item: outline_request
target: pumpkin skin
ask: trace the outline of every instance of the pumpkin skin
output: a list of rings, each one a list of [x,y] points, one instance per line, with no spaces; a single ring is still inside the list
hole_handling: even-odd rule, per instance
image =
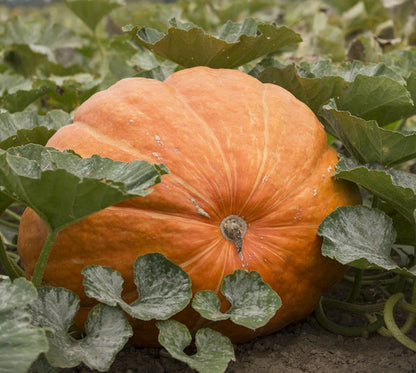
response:
[[[237,269],[255,270],[282,297],[282,307],[266,326],[253,331],[226,321],[217,323],[214,328],[229,336],[235,344],[277,331],[286,325],[304,318],[312,311],[322,294],[341,278],[346,267],[320,254],[321,240],[317,235],[317,229],[323,218],[339,206],[360,203],[358,191],[351,184],[333,180],[331,176],[338,160],[337,153],[329,147],[323,127],[311,110],[286,90],[276,85],[262,83],[253,77],[236,70],[196,67],[174,73],[164,82],[142,78],[131,78],[122,80],[106,90],[95,94],[77,109],[73,123],[60,129],[46,145],[62,149],[72,149],[85,158],[95,154],[123,161],[141,159],[154,163],[163,163],[171,170],[147,197],[131,199],[105,209],[72,225],[58,234],[44,274],[44,283],[71,289],[80,296],[82,308],[77,321],[82,323],[94,302],[83,293],[81,269],[88,265],[95,264],[111,267],[120,272],[125,280],[123,295],[128,302],[136,298],[132,267],[137,256],[153,252],[160,252],[183,268],[191,276],[193,292],[209,288],[219,293],[223,277]],[[47,234],[46,228],[38,215],[28,208],[22,216],[18,241],[18,250],[28,278],[32,275],[36,261]],[[233,242],[225,238],[220,229],[221,221],[231,215],[242,217],[248,226],[240,254]],[[131,342],[143,346],[157,346],[157,330],[153,322],[132,321],[135,332]],[[193,330],[207,323],[190,306],[174,317]],[[221,293],[223,312],[230,306]]]

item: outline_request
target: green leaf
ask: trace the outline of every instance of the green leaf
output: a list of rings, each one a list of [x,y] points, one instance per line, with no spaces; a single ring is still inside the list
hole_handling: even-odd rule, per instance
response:
[[[407,133],[381,128],[373,121],[368,121],[352,115],[348,112],[344,111],[338,111],[334,109],[322,109],[319,113],[323,121],[326,130],[341,141],[351,155],[361,163],[377,163],[386,166],[391,166],[411,159],[416,157],[416,133]]]
[[[343,96],[337,101],[337,105],[340,110],[350,111],[354,115],[359,116],[367,120],[375,120],[381,125],[385,125],[402,118],[413,108],[413,102],[409,92],[405,86],[385,76],[369,77],[371,76],[358,75]]]
[[[22,278],[18,278],[12,282],[9,280],[0,280],[0,294],[1,298],[0,307],[0,312],[3,313],[7,312],[11,312],[18,308],[23,308],[30,302],[37,298],[37,292],[34,286],[28,281]]]
[[[154,319],[161,320],[165,320],[182,310],[187,306],[192,296],[191,285],[191,280],[185,271],[159,253],[152,253],[138,257],[134,265],[134,275],[135,283],[138,289],[139,299],[129,305],[122,300],[121,296],[123,280],[120,274],[108,267],[103,267],[95,265],[87,267],[83,269],[85,291],[88,296],[96,299],[103,303],[113,306],[118,305],[133,317],[143,320],[149,320]]]
[[[335,177],[351,181],[366,189],[388,203],[392,207],[406,218],[410,222],[414,224],[414,217],[413,213],[416,208],[416,175],[404,171],[391,169],[386,169],[378,165],[360,165],[354,159],[342,157],[336,167]]]
[[[100,304],[93,307],[88,316],[85,326],[86,337],[79,339],[74,339],[68,332],[69,327],[73,324],[73,319],[79,308],[79,298],[69,290],[61,288],[45,287],[39,289],[39,298],[30,305],[31,312],[36,322],[46,329],[50,347],[46,355],[50,364],[55,367],[68,368],[77,366],[82,362],[90,368],[102,371],[107,371],[118,353],[132,335],[132,330],[122,310]]]
[[[339,27],[331,25],[327,25],[316,32],[314,47],[315,54],[321,55],[329,58],[334,61],[343,61],[345,58],[345,37],[343,31]]]
[[[74,110],[82,103],[86,100],[99,89],[99,85],[103,82],[101,80],[94,77],[93,75],[85,73],[81,73],[68,76],[50,77],[50,79],[54,84],[56,88],[47,92],[42,99],[45,104],[52,107],[61,109],[67,112],[70,112]]]
[[[158,80],[163,81],[177,69],[177,64],[174,63],[168,60],[164,60],[155,56],[150,50],[145,50],[135,54],[130,60],[129,64],[139,71],[135,76],[149,78]]]
[[[8,111],[13,113],[15,112],[22,111],[29,105],[47,93],[55,89],[56,87],[52,81],[45,80],[34,81],[32,86],[25,89],[22,89],[4,94],[0,102],[2,107]]]
[[[27,77],[38,76],[48,76],[53,74],[62,55],[62,51],[74,51],[74,49],[82,47],[82,41],[75,33],[74,29],[67,28],[60,23],[53,23],[53,17],[50,17],[46,23],[23,20],[23,17],[12,17],[7,20],[4,32],[0,37],[1,44],[6,46],[4,53],[4,60],[14,71]],[[68,66],[68,58],[63,63]]]
[[[44,330],[31,324],[31,316],[25,309],[28,303],[36,299],[37,295],[35,287],[28,281],[22,278],[18,278],[12,282],[9,279],[0,281],[0,372],[25,373],[40,354],[48,350],[48,344]]]
[[[371,28],[373,25],[383,21],[388,18],[387,10],[384,5],[382,1],[378,0],[365,1],[359,1],[352,7],[342,14],[342,20],[345,25],[345,33],[351,33],[356,32],[361,30]]]
[[[364,269],[373,268],[379,268],[390,270],[399,268],[391,257],[391,249],[396,237],[396,233],[393,227],[392,219],[385,214],[380,210],[363,206],[344,206],[338,208],[324,219],[319,228],[318,234],[323,237],[322,254],[334,259],[343,264],[347,264],[356,268]]]
[[[356,38],[352,40],[349,46],[347,54],[347,60],[360,60],[364,62],[369,63],[379,61],[382,55],[382,48],[373,34],[359,34]]]
[[[120,273],[108,267],[96,265],[91,265],[86,267],[81,271],[84,276],[83,285],[87,296],[96,299],[102,303],[112,306],[116,306],[117,304],[124,305],[124,302],[121,297],[122,289],[122,285],[124,281]]]
[[[192,307],[204,317],[208,320],[216,321],[225,320],[230,318],[230,314],[226,313],[222,313],[220,310],[221,303],[219,298],[215,292],[211,290],[201,290],[196,293],[192,301]]]
[[[104,16],[108,15],[111,11],[124,5],[125,4],[123,0],[63,0],[64,4],[94,32],[98,24]]]
[[[298,66],[293,65],[283,66],[273,61],[265,60],[252,71],[253,75],[263,82],[277,84],[288,90],[300,100],[304,102],[317,114],[321,106],[326,105],[333,97],[339,110],[348,111],[353,115],[361,117],[367,120],[375,120],[381,125],[385,125],[397,120],[408,117],[415,109],[411,94],[407,88],[405,79],[393,69],[383,64],[372,64],[364,65],[358,61],[336,65],[327,60],[322,60],[314,62],[303,62]]]
[[[11,147],[33,143],[45,145],[49,138],[60,128],[65,125],[69,124],[70,120],[70,115],[64,111],[58,110],[53,110],[48,112],[44,117],[30,111],[18,112],[13,114],[7,113],[9,112],[0,113],[0,148],[5,150]]]
[[[11,198],[5,194],[1,192],[0,193],[0,212],[2,212],[15,201]]]
[[[230,361],[234,361],[235,357],[233,347],[229,339],[221,334],[208,328],[204,328],[197,331],[195,338],[195,342],[197,351],[194,355],[188,356],[183,350],[191,343],[192,339],[188,329],[185,325],[173,320],[160,321],[156,324],[159,330],[159,343],[176,359],[186,363],[192,368],[201,373],[221,373],[225,371]]]
[[[393,50],[390,52],[383,55],[383,61],[387,64],[396,68],[399,73],[403,74],[408,75],[414,72],[414,67],[416,64],[416,48],[411,48],[409,49],[401,49]]]
[[[70,151],[61,152],[53,148],[45,148],[39,145],[30,144],[24,146],[11,148],[6,151],[0,150],[0,191],[34,209],[49,227],[53,230],[59,230],[91,214],[111,205],[132,197],[144,196],[151,192],[148,188],[161,181],[161,176],[168,171],[164,165],[152,165],[144,161],[134,161],[127,163],[104,158],[94,155],[90,158],[82,158]]]
[[[150,28],[142,28],[130,26],[124,28],[124,31],[129,32],[137,43],[151,50],[155,53],[184,67],[190,67],[203,65],[215,68],[230,68],[240,66],[266,54],[273,53],[287,46],[301,41],[300,35],[285,26],[278,27],[272,24],[260,23],[251,18],[247,18],[240,24],[229,22],[224,25],[218,37],[207,34],[199,27],[191,23],[181,23],[175,19],[171,20],[171,26],[165,34]]]
[[[257,74],[257,78],[264,83],[271,83],[276,84],[288,90],[297,98],[307,105],[317,114],[322,105],[328,103],[331,98],[339,95],[342,89],[346,84],[341,77],[332,76],[320,77],[319,78],[306,76],[308,77],[300,76],[294,64],[283,67],[271,66],[266,67]]]
[[[231,304],[231,308],[225,313],[220,313],[220,302],[217,296],[214,292],[209,290],[196,293],[191,306],[200,313],[205,318],[215,321],[223,320],[229,318],[235,323],[249,328],[254,329],[264,326],[275,314],[277,310],[281,307],[281,299],[273,290],[270,286],[264,283],[259,273],[254,271],[249,272],[241,270],[236,270],[232,274],[225,276],[221,289],[223,294]]]
[[[11,73],[6,71],[6,72],[0,74],[0,96],[3,96],[8,93],[14,93],[20,90],[30,90],[32,86],[32,82],[26,79],[20,75]]]
[[[67,28],[60,23],[56,23],[48,21],[46,27],[38,20],[34,22],[28,22],[23,19],[23,17],[11,17],[5,24],[5,28],[4,33],[1,37],[2,44],[8,46],[23,45],[27,45],[35,52],[39,52],[46,48],[45,54],[52,55],[52,51],[65,47],[70,48],[80,47],[82,43],[81,39],[76,35],[72,29]]]

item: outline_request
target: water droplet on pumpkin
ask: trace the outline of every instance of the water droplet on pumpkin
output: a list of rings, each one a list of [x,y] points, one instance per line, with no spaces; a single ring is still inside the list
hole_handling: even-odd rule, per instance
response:
[[[131,124],[135,122],[133,121],[135,120],[131,119],[129,120],[129,124]]]
[[[313,189],[313,195],[315,198],[318,194],[318,190],[317,189]]]
[[[161,138],[157,135],[154,136],[154,137],[157,142],[160,142],[161,140]]]
[[[331,171],[332,173],[333,168],[332,170],[332,166],[329,166],[327,170],[329,174]]]

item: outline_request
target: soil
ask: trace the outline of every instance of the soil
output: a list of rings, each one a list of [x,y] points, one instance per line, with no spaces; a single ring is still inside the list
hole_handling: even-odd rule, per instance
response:
[[[336,372],[361,373],[359,372],[393,373],[397,372],[404,373],[416,372],[416,353],[408,349],[392,338],[385,337],[375,333],[365,337],[346,337],[329,332],[322,328],[312,315],[311,316],[301,322],[291,325],[272,335],[256,339],[248,343],[235,346],[236,361],[229,364],[226,373],[286,373],[309,372],[317,373]],[[195,372],[184,364],[170,357],[168,353],[163,349],[136,348],[132,346],[126,346],[118,355],[109,372],[118,373],[187,373]],[[63,369],[63,373],[86,373],[92,371],[85,367],[78,367],[74,369]],[[354,323],[350,314],[338,314],[338,321]],[[338,284],[332,291],[330,295],[344,291],[342,284]],[[409,336],[415,339],[416,331],[413,331]]]
[[[229,364],[226,373],[292,373],[303,372],[324,373],[345,372],[352,373],[357,372],[392,373],[399,372],[403,373],[416,372],[416,354],[402,346],[394,340],[378,335],[373,335],[368,338],[349,338],[327,332],[310,320],[287,327],[274,335],[257,339],[243,345],[235,346],[236,361]],[[109,372],[118,373],[184,373],[195,372],[184,364],[171,358],[164,350],[154,349],[138,349],[128,345],[124,350],[119,353]],[[91,371],[85,367],[73,369],[64,369],[65,373],[73,372],[86,373]]]

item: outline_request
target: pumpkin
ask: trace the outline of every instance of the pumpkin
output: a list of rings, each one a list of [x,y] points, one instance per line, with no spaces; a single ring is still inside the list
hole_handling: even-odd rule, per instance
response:
[[[120,272],[125,280],[123,295],[128,302],[137,298],[132,269],[136,256],[158,251],[183,268],[191,276],[193,293],[205,289],[212,289],[221,295],[223,312],[230,306],[219,291],[223,278],[237,269],[259,272],[263,279],[280,295],[283,305],[266,326],[253,331],[227,321],[218,322],[214,327],[237,343],[274,332],[288,324],[305,318],[314,308],[323,293],[342,277],[346,267],[320,254],[321,240],[317,235],[317,229],[323,218],[338,206],[360,203],[357,190],[350,184],[332,179],[331,175],[338,160],[337,154],[328,144],[324,129],[312,111],[285,89],[273,84],[265,84],[238,70],[197,67],[175,72],[163,82],[144,78],[128,78],[91,97],[76,110],[73,123],[58,130],[46,145],[61,149],[72,149],[85,158],[95,154],[121,161],[140,159],[155,163],[164,163],[170,171],[146,198],[134,198],[105,209],[70,226],[59,233],[44,274],[44,283],[71,289],[80,296],[82,308],[77,321],[82,322],[94,302],[83,293],[81,269],[90,264],[109,266]],[[32,274],[38,256],[48,232],[40,218],[27,208],[22,217],[18,241],[18,249],[28,277]],[[144,346],[157,345],[157,330],[153,322],[131,320],[135,331],[132,343]],[[175,317],[193,330],[208,323],[189,306]]]

